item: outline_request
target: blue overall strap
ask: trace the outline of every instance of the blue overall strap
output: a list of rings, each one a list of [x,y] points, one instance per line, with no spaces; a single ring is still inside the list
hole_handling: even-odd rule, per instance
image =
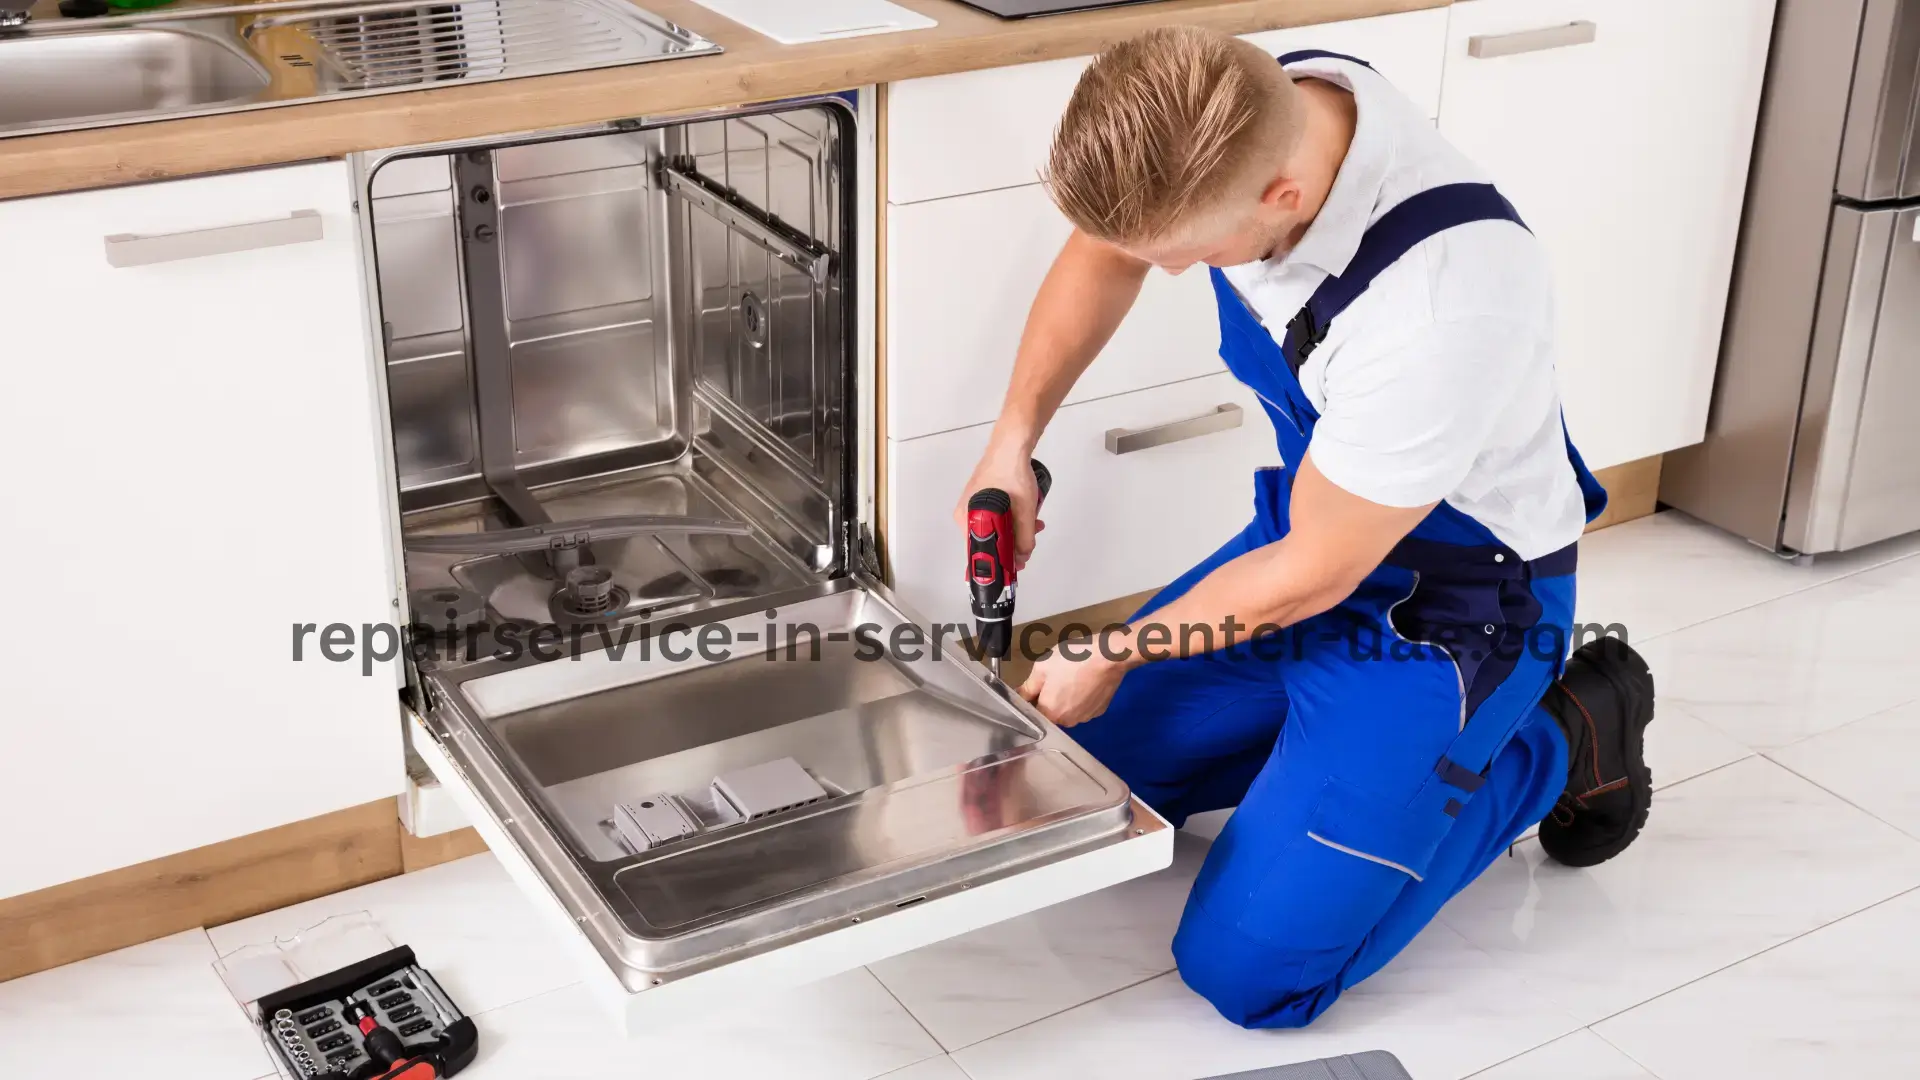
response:
[[[1372,69],[1371,65],[1365,61],[1351,55],[1324,50],[1306,49],[1286,53],[1278,57],[1278,62],[1284,67],[1300,62],[1316,59],[1333,59],[1351,62]]]
[[[1505,220],[1526,227],[1513,206],[1491,184],[1457,183],[1426,189],[1397,204],[1369,226],[1347,267],[1340,275],[1325,279],[1287,326],[1285,354],[1296,377],[1303,363],[1324,338],[1332,321],[1366,290],[1379,274],[1424,240],[1459,225],[1486,220]]]

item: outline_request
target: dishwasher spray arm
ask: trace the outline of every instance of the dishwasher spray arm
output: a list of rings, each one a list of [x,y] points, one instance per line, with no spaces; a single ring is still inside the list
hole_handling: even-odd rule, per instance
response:
[[[573,520],[474,533],[436,534],[406,537],[403,542],[405,551],[421,554],[495,556],[546,553],[556,577],[561,579],[580,566],[590,543],[669,533],[744,536],[753,534],[751,525],[733,520],[669,515],[621,515]]]

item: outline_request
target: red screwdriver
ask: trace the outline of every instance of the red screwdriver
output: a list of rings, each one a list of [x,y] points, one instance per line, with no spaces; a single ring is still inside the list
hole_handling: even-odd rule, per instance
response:
[[[350,1000],[343,1011],[345,1018],[361,1032],[365,1053],[381,1071],[355,1080],[436,1080],[439,1074],[436,1064],[429,1056],[410,1056],[409,1049],[399,1036],[379,1023],[372,1009],[364,1001]]]
[[[968,502],[968,548],[967,577],[980,655],[997,678],[1001,662],[1011,652],[1017,570],[1015,565],[1016,541],[1009,493],[997,488],[986,488],[972,494]],[[1041,502],[1045,500],[1051,483],[1050,473],[1038,459],[1030,459]]]

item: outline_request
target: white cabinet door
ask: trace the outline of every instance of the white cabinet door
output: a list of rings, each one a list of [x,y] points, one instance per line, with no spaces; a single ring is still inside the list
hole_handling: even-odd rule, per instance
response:
[[[999,413],[1030,304],[1071,229],[1040,186],[1031,185],[890,209],[888,245],[888,435],[907,439],[993,420]],[[1071,403],[1221,371],[1217,315],[1205,268],[1177,276],[1151,272],[1131,313],[1070,394]]]
[[[888,86],[888,202],[907,203],[1037,182],[1046,159],[1054,128],[1089,57],[1078,57],[904,81]],[[1248,34],[1246,38],[1274,55],[1307,48],[1344,52],[1367,60],[1433,116],[1438,106],[1447,15],[1443,8]]]
[[[1771,28],[1773,0],[1471,0],[1452,6],[1440,121],[1442,131],[1489,172],[1550,250],[1557,282],[1560,376],[1570,428],[1591,466],[1602,467],[1688,445],[1703,438]]]
[[[1225,371],[1211,376],[1073,405],[1059,411],[1035,452],[1053,474],[1053,485],[1040,518],[1048,522],[1029,565],[1019,576],[1017,618],[1025,621],[1165,585],[1243,528],[1252,512],[1252,470],[1279,463],[1273,432],[1255,396]],[[964,578],[966,545],[951,513],[990,433],[990,425],[891,444],[889,543],[895,590],[909,607],[934,623],[971,623]],[[1115,454],[1106,447],[1108,430],[1154,431],[1174,441]],[[1182,433],[1222,427],[1212,414],[1223,406],[1240,409],[1238,425],[1181,438]],[[1173,427],[1202,417],[1214,421]]]
[[[0,401],[0,455],[8,464],[0,553],[10,570],[0,648],[8,658],[0,700],[0,897],[19,893],[398,793],[405,779],[394,662],[360,664],[362,625],[393,622],[387,534],[391,485],[384,476],[349,178],[343,163],[326,163],[0,203],[0,352],[8,372]],[[338,624],[325,643],[339,656],[342,636],[356,638],[353,661],[323,659],[322,633]],[[322,628],[304,639],[305,662],[293,661],[296,623]]]

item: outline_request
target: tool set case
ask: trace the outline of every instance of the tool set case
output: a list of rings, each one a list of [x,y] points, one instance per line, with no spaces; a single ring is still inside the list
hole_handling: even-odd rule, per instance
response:
[[[258,999],[260,1022],[281,1065],[299,1080],[322,1077],[356,1080],[383,1078],[422,1080],[455,1074],[472,1061],[477,1051],[477,1034],[473,1021],[462,1014],[431,975],[417,964],[413,951],[404,945],[367,960]],[[368,1016],[396,1036],[406,1052],[399,1062],[384,1061],[355,1021]],[[426,1062],[428,1069],[401,1064],[410,1061]]]

